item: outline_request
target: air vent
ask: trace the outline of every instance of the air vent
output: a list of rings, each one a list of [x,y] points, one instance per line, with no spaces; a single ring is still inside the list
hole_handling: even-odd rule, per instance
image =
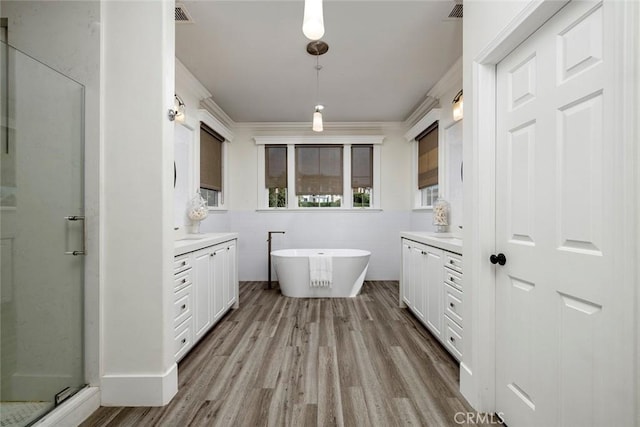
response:
[[[175,22],[178,23],[192,23],[194,22],[191,17],[184,5],[180,4],[176,4],[175,7]]]
[[[448,18],[463,18],[463,4],[456,4],[451,11],[448,16]]]

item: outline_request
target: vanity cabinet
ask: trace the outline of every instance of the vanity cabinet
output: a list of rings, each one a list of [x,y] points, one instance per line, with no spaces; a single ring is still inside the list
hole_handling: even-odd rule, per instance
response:
[[[433,245],[402,237],[402,265],[400,289],[400,305],[406,305],[421,322],[444,346],[457,360],[461,360],[462,354],[462,303],[463,299],[462,274],[462,255],[434,246],[439,242],[426,240]]]
[[[230,308],[237,306],[238,298],[237,262],[236,257],[237,240],[233,239],[175,257],[174,266],[176,281],[176,300],[177,306],[174,323],[176,342],[176,360],[180,360],[217,322]],[[188,286],[190,296],[185,300],[185,290]]]
[[[442,301],[443,297],[441,293],[443,256],[442,250],[403,238],[403,276],[402,297],[406,304],[412,311],[427,327],[435,336],[440,337],[442,330]]]

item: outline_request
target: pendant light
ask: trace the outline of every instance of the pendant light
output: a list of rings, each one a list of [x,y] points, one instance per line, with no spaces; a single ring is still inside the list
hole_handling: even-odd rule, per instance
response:
[[[309,39],[315,41],[323,37],[325,31],[324,27],[323,12],[323,7],[322,0],[305,0],[302,30],[304,35]]]
[[[316,73],[316,103],[314,110],[312,124],[312,130],[316,132],[323,132],[323,124],[322,111],[325,107],[319,103],[319,85],[320,87],[319,73],[322,68],[319,64],[319,56],[322,55],[328,51],[328,45],[322,41],[315,41],[309,43],[307,46],[307,52],[312,55],[316,56],[316,67],[315,65]]]

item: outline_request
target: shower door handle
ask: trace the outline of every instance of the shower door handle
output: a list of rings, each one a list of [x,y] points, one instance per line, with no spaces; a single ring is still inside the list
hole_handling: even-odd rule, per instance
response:
[[[67,216],[63,218],[69,221],[82,221],[83,225],[82,230],[82,250],[66,251],[64,255],[71,255],[75,256],[82,255],[86,255],[86,225],[85,216],[79,216],[76,215],[72,216]]]

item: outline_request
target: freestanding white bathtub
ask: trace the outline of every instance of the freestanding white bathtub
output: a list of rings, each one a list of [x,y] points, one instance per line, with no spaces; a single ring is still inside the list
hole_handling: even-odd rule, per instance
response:
[[[351,249],[284,249],[271,252],[273,263],[277,276],[282,294],[289,297],[354,297],[360,292],[368,267],[371,253],[365,250]],[[315,255],[332,255],[332,287],[310,287],[309,257]]]

